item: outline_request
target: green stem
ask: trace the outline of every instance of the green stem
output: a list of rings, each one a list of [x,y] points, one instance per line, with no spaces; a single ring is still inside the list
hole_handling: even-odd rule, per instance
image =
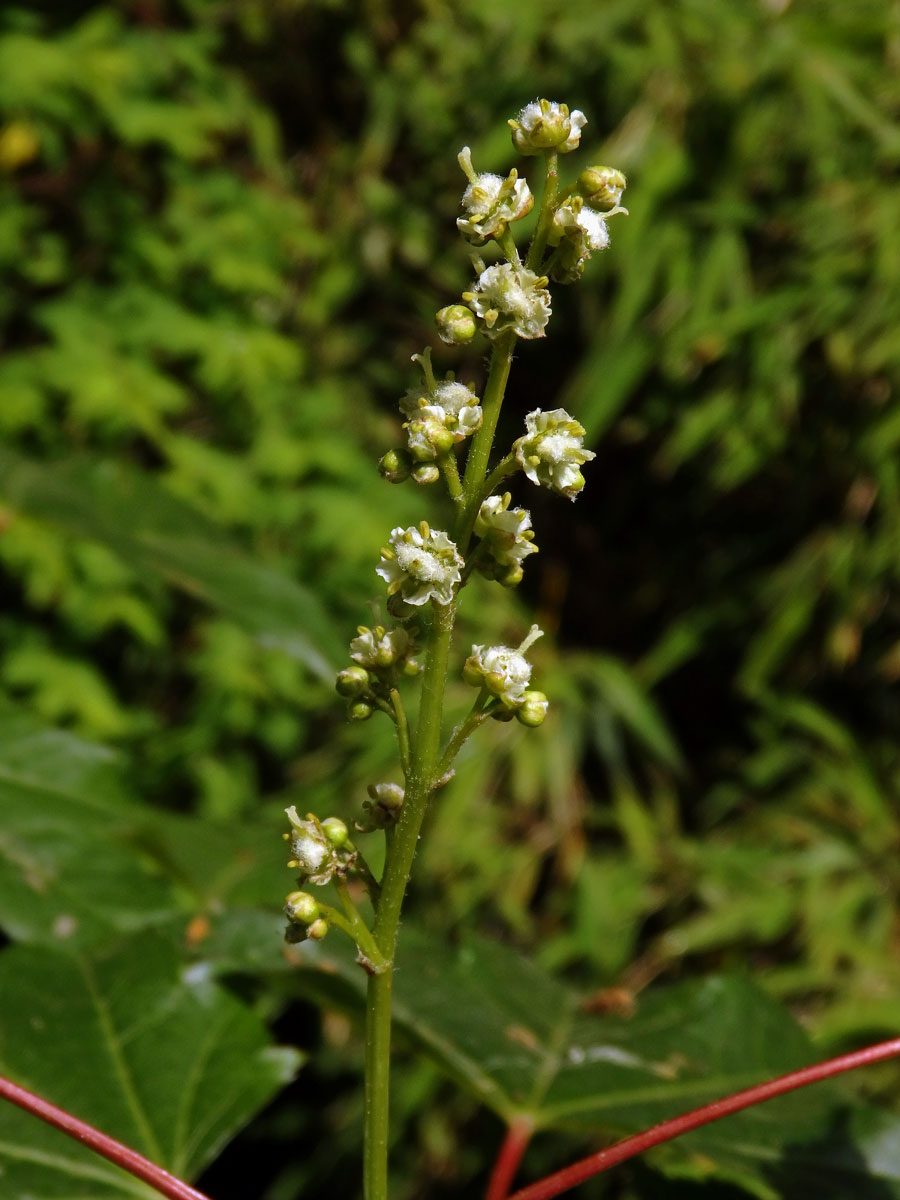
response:
[[[439,777],[443,777],[449,770],[457,754],[473,731],[484,721],[489,714],[483,710],[484,696],[479,694],[472,709],[465,719],[454,730],[441,758],[438,770]]]
[[[485,499],[492,495],[502,480],[508,476],[517,472],[520,468],[520,464],[514,454],[510,454],[496,466],[486,480],[482,489],[479,504]]]
[[[510,329],[497,337],[482,401],[482,426],[474,436],[468,457],[463,483],[463,504],[454,530],[456,543],[461,554],[466,553],[483,493],[483,487],[494,437],[511,365],[516,338],[516,332]]]
[[[387,1169],[392,968],[402,904],[427,803],[436,782],[444,691],[456,602],[434,606],[434,617],[426,652],[420,707],[403,806],[390,840],[374,930],[375,941],[388,967],[384,973],[370,976],[367,989],[364,1182],[365,1200],[387,1200]]]
[[[408,722],[400,694],[398,689],[395,687],[391,689],[390,696],[395,719],[401,765],[405,778],[408,774],[410,769],[410,744]]]
[[[536,230],[526,260],[526,266],[533,271],[537,271],[542,259],[559,199],[558,155],[556,151],[547,152],[545,183],[541,201],[541,208]]]
[[[388,1141],[392,979],[394,958],[402,905],[428,800],[443,772],[439,768],[444,691],[458,596],[449,605],[433,605],[433,620],[426,649],[418,721],[409,750],[404,801],[397,824],[386,832],[387,850],[373,934],[379,952],[388,968],[368,978],[366,1011],[364,1181],[364,1200],[388,1200]],[[494,436],[509,374],[517,334],[511,329],[496,337],[482,403],[483,421],[471,444],[460,494],[456,499],[459,506],[453,535],[461,555],[465,555],[481,500]]]
[[[460,480],[456,458],[450,451],[438,456],[438,465],[443,474],[450,497],[455,501],[459,501],[462,495],[462,485]]]
[[[334,884],[350,927],[349,932],[373,972],[377,974],[385,972],[388,966],[372,934],[352,900],[346,880],[335,876]]]
[[[364,1122],[365,1130],[363,1163],[365,1200],[388,1200],[388,1115],[391,1027],[392,971],[389,967],[384,973],[368,977],[365,1037],[365,1085]]]

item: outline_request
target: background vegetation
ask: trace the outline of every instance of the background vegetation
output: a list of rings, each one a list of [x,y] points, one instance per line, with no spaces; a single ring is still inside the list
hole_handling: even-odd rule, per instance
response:
[[[323,1015],[303,997],[323,998],[316,972],[284,971],[277,909],[292,878],[282,864],[281,809],[288,803],[350,820],[391,761],[390,732],[373,721],[364,730],[347,725],[330,683],[377,591],[373,567],[387,530],[440,503],[412,486],[392,489],[376,475],[374,460],[399,438],[396,400],[410,383],[409,355],[434,341],[432,316],[470,277],[453,225],[462,182],[454,156],[465,140],[478,165],[504,172],[513,160],[504,121],[537,94],[582,107],[592,157],[626,171],[630,217],[616,221],[612,248],[569,290],[557,289],[547,342],[522,347],[511,385],[509,437],[526,411],[565,405],[587,428],[598,457],[576,507],[528,493],[541,552],[517,598],[489,589],[468,606],[466,635],[514,640],[535,610],[552,635],[536,648],[537,678],[555,701],[536,735],[490,730],[462,763],[430,821],[411,896],[410,922],[431,933],[436,954],[472,934],[491,935],[535,958],[599,1009],[626,1012],[655,986],[746,975],[801,1020],[821,1056],[900,1031],[900,6],[894,0],[131,0],[5,7],[0,38],[0,970],[13,989],[0,1016],[3,1069],[78,1109],[79,1097],[104,1090],[73,1013],[77,974],[140,997],[149,976],[176,981],[186,954],[213,972],[224,1091],[207,1059],[198,1093],[240,1096],[227,1113],[193,1114],[204,1133],[178,1149],[175,1168],[194,1173],[268,1100],[273,1101],[201,1182],[218,1200],[356,1194],[359,1032],[342,1012],[353,1007],[352,976]],[[502,1130],[444,1071],[405,1049],[396,1105],[397,1197],[476,1195]],[[672,1198],[813,1195],[805,1180],[700,1153],[653,1160],[583,1194]],[[617,1122],[553,1133],[535,1146],[532,1168],[560,1164]],[[28,1054],[17,1046],[57,990],[70,994],[56,1019],[72,1026]],[[900,1195],[900,1135],[890,1125],[894,1170],[855,1194]],[[897,1072],[886,1067],[855,1086],[896,1107]],[[295,1084],[275,1095],[297,1065],[288,1051],[273,1052],[264,1027],[312,1056]],[[484,348],[438,360],[479,382]],[[8,1176],[25,1196],[35,1167],[9,1152]],[[716,1031],[720,1043],[740,1044],[741,1021]],[[146,1128],[111,1129],[152,1149]],[[410,1036],[437,1051],[418,1017]]]

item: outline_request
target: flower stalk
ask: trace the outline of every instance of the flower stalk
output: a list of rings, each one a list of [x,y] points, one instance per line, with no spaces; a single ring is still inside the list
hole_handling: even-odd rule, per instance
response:
[[[384,831],[386,852],[383,876],[376,882],[339,819],[301,818],[290,808],[292,865],[301,869],[299,887],[333,881],[343,912],[319,904],[305,890],[290,894],[287,907],[289,941],[320,940],[332,925],[356,943],[360,963],[367,970],[364,1189],[366,1200],[388,1200],[388,1141],[392,979],[402,907],[423,822],[432,795],[450,779],[454,760],[470,736],[491,717],[535,727],[545,719],[548,697],[530,686],[532,667],[525,654],[542,633],[535,624],[518,647],[473,645],[462,676],[479,691],[469,715],[444,738],[444,697],[453,648],[453,633],[461,593],[475,571],[509,588],[521,581],[526,561],[536,550],[529,511],[513,504],[512,492],[494,495],[501,483],[522,471],[530,482],[573,499],[585,484],[580,468],[594,456],[582,446],[583,428],[563,410],[527,415],[524,435],[492,461],[494,443],[517,340],[543,338],[551,316],[550,265],[564,259],[566,274],[553,274],[560,283],[577,279],[591,253],[608,244],[605,220],[590,209],[591,199],[559,189],[558,159],[578,147],[585,115],[556,102],[542,100],[526,105],[510,124],[515,149],[524,156],[543,157],[545,172],[535,235],[524,259],[516,243],[515,226],[534,206],[532,191],[515,167],[505,175],[476,171],[468,146],[457,157],[466,179],[457,229],[470,246],[486,246],[498,260],[488,265],[473,256],[477,277],[458,303],[448,304],[437,313],[438,336],[449,345],[466,345],[481,333],[492,346],[482,397],[450,373],[440,377],[429,349],[413,356],[422,376],[400,401],[406,443],[384,454],[378,467],[386,481],[427,486],[443,480],[454,514],[448,532],[426,522],[392,530],[376,570],[386,586],[387,610],[395,626],[360,627],[349,648],[352,664],[338,675],[337,686],[355,722],[385,712],[395,725],[402,784],[385,781],[369,784],[365,820],[354,825],[360,833]],[[625,178],[607,168],[594,168],[587,185],[608,210],[611,196],[620,197]],[[353,901],[348,879],[353,874],[368,888],[375,915],[370,929]],[[417,718],[410,722],[399,691],[404,679],[421,675]],[[512,1169],[512,1154],[500,1176]]]

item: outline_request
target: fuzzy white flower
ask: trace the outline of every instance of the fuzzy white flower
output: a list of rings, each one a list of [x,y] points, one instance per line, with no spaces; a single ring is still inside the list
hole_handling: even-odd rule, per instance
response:
[[[529,633],[518,648],[475,645],[464,667],[464,679],[473,686],[483,687],[502,700],[508,708],[514,708],[523,702],[530,679],[532,667],[525,657],[525,653],[536,640],[543,635],[537,624],[532,626]]]
[[[538,547],[533,542],[534,534],[531,528],[531,515],[523,508],[510,508],[511,496],[508,492],[501,496],[491,496],[482,503],[475,522],[475,533],[488,542],[487,548],[493,563],[502,568],[520,568],[525,557],[538,551]]]
[[[569,283],[579,278],[592,252],[604,249],[609,245],[609,231],[604,216],[587,206],[581,196],[573,196],[558,207],[554,215],[548,239],[549,245],[560,247],[550,271],[552,276],[558,282]]]
[[[573,500],[585,483],[579,467],[594,458],[596,454],[583,448],[584,427],[561,408],[548,412],[538,409],[526,416],[526,434],[514,443],[514,452],[526,475],[533,484],[545,486]]]
[[[454,380],[447,380],[429,387],[427,383],[409,389],[399,403],[400,409],[407,418],[415,417],[420,409],[425,406],[438,406],[448,415],[458,417],[464,408],[478,406],[479,398],[466,385]]]
[[[528,339],[542,337],[551,314],[550,294],[546,289],[547,277],[537,275],[526,266],[504,263],[491,265],[482,272],[472,292],[463,293],[463,297],[477,315],[483,319],[489,336],[495,336],[509,329],[514,329],[518,336]]]
[[[580,110],[569,110],[567,105],[542,99],[525,106],[514,120],[509,121],[514,147],[524,155],[532,155],[548,150],[555,150],[560,153],[567,153],[577,148],[580,142],[581,131],[588,121]]]
[[[414,606],[424,605],[430,598],[439,604],[448,604],[452,600],[455,586],[459,583],[464,562],[455,545],[445,532],[432,530],[424,520],[418,527],[396,528],[391,531],[390,544],[382,549],[382,563],[375,571],[388,583],[388,593],[391,597],[399,593],[403,601]]]
[[[400,627],[387,631],[383,626],[376,626],[373,630],[360,625],[357,637],[350,642],[350,658],[356,663],[370,670],[375,670],[395,664],[406,655],[410,646],[410,637],[406,630]]]
[[[592,252],[606,248],[609,244],[609,234],[607,224],[602,215],[585,205],[581,197],[573,197],[558,207],[554,215],[550,239],[551,244],[557,244],[564,235],[573,240],[579,248],[580,255],[585,258]]]
[[[291,806],[285,809],[292,830],[288,836],[293,859],[288,865],[299,870],[308,881],[314,884],[323,884],[328,882],[341,865],[340,859],[333,844],[327,837],[320,822],[310,813],[304,821],[299,817],[295,806]]]
[[[478,244],[503,235],[509,223],[520,219],[528,214],[533,206],[534,198],[525,180],[520,180],[514,168],[506,178],[490,173],[476,174],[473,168],[470,149],[466,145],[457,157],[460,165],[470,182],[462,197],[461,204],[468,215],[457,219],[457,225],[461,233],[471,242]]]

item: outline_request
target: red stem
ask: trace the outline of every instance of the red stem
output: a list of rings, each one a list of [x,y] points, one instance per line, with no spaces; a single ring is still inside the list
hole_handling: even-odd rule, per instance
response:
[[[45,1121],[152,1186],[163,1195],[175,1200],[209,1200],[205,1195],[129,1148],[70,1114],[0,1075],[0,1096]]]
[[[900,1055],[900,1037],[798,1070],[716,1101],[664,1122],[577,1162],[564,1169],[514,1193],[510,1200],[550,1200],[590,1178],[651,1148],[698,1127],[707,1124],[771,1098],[854,1069]]]
[[[514,1177],[534,1130],[533,1120],[525,1116],[516,1116],[510,1123],[492,1171],[485,1200],[507,1200]]]

